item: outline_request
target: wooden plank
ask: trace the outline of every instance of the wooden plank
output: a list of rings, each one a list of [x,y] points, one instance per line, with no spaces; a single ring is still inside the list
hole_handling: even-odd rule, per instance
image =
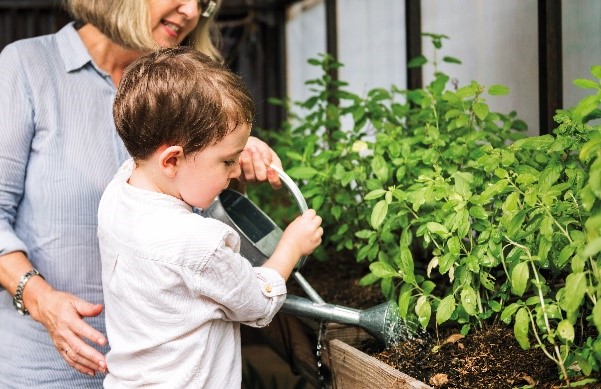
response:
[[[325,335],[325,339],[329,341],[330,340],[336,339],[340,340],[349,345],[353,347],[360,347],[363,342],[369,339],[373,339],[373,337],[366,331],[358,327],[335,323],[328,323],[326,327]]]
[[[329,365],[332,372],[333,389],[372,389],[370,388],[421,389],[432,388],[424,383],[409,376],[382,362],[337,339],[328,342]]]

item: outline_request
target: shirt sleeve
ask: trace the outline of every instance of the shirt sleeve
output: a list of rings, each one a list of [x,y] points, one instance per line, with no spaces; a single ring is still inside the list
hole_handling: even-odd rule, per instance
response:
[[[16,251],[24,251],[27,255],[27,248],[20,238],[15,234],[14,225],[20,202],[23,194],[26,172],[34,131],[34,116],[33,107],[30,96],[30,89],[17,51],[14,45],[9,45],[0,54],[0,91],[0,154],[0,255]]]
[[[234,240],[230,234],[226,236],[213,255],[198,273],[197,281],[199,297],[212,299],[221,307],[224,320],[236,321],[254,327],[262,327],[268,325],[286,299],[286,288],[285,281],[277,271],[269,268],[257,267],[253,268],[249,261],[233,250]]]

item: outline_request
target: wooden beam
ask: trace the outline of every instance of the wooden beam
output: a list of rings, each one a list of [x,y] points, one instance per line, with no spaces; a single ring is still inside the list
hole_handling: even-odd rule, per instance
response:
[[[556,125],[553,118],[557,109],[563,108],[563,96],[562,92],[563,82],[562,55],[562,35],[561,0],[538,0],[538,32],[539,72],[539,92],[540,122],[540,134],[547,134],[552,132]]]
[[[326,37],[326,52],[336,60],[338,60],[337,13],[337,0],[325,0]],[[337,106],[339,105],[339,101],[336,95],[337,86],[330,86],[328,93],[328,99],[329,103]],[[337,68],[329,69],[329,74],[332,80],[337,81],[339,78],[339,73]],[[331,137],[333,132],[337,130],[337,128],[330,126],[326,126],[326,130],[329,134],[328,137]]]
[[[416,57],[422,54],[421,19],[421,0],[405,0],[406,51],[407,62]],[[418,68],[407,68],[407,89],[420,89],[423,85],[422,67]]]
[[[337,0],[326,0],[325,3],[326,31],[326,50],[328,54],[329,54],[337,60],[338,56],[337,17]],[[332,78],[336,80],[338,79],[338,72],[335,68],[331,73]]]

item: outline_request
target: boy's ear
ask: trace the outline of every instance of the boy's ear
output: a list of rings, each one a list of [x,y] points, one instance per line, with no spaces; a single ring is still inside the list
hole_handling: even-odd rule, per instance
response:
[[[159,162],[160,168],[167,176],[171,178],[175,177],[177,171],[184,159],[184,152],[182,146],[164,146],[164,148],[161,152],[159,149]]]

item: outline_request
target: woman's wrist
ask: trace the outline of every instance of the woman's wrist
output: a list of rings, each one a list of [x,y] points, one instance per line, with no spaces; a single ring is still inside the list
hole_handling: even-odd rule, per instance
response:
[[[38,277],[33,277],[27,284],[23,291],[23,301],[26,308],[33,319],[39,322],[40,312],[40,308],[43,297],[48,295],[53,289],[44,278]]]
[[[20,278],[13,297],[13,304],[18,313],[22,315],[27,315],[30,313],[25,306],[23,299],[23,293],[25,288],[31,279],[35,277],[39,277],[44,278],[38,270],[33,268],[20,277]]]

